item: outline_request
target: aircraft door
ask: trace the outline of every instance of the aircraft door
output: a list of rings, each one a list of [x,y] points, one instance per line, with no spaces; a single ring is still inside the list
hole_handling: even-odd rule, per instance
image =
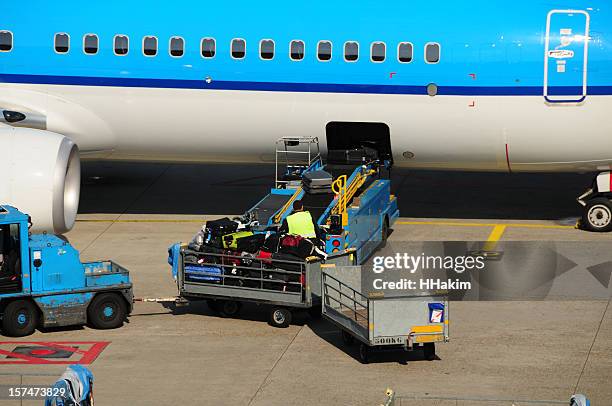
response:
[[[589,30],[590,17],[587,12],[579,10],[554,10],[548,13],[547,21],[544,81],[544,96],[547,102],[554,103],[579,103],[585,100],[587,95],[587,77]]]

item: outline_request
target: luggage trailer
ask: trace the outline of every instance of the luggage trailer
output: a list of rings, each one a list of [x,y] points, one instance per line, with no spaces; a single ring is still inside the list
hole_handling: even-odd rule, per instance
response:
[[[311,257],[302,262],[298,261],[247,259],[243,257],[223,254],[205,253],[190,250],[185,246],[175,245],[170,258],[181,301],[207,300],[208,307],[226,317],[235,316],[241,309],[243,302],[248,302],[269,306],[269,325],[282,328],[288,327],[292,319],[292,311],[305,310],[313,317],[319,317],[321,313],[321,271],[327,267],[346,266],[355,258],[353,250],[328,257],[325,263],[317,257]],[[203,271],[190,273],[190,265],[195,265]]]
[[[386,297],[381,293],[366,295],[354,287],[359,284],[361,273],[361,267],[350,267],[331,268],[321,273],[322,316],[337,326],[340,330],[342,341],[349,346],[357,342],[359,346],[359,358],[362,363],[368,363],[372,352],[376,350],[396,350],[401,349],[409,351],[419,348],[423,350],[424,356],[429,361],[436,359],[435,344],[449,341],[449,308],[447,292],[427,294]]]

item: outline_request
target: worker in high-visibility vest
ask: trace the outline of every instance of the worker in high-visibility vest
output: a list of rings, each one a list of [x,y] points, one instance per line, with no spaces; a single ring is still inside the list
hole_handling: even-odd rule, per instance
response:
[[[318,239],[320,236],[320,231],[318,226],[309,211],[305,211],[301,200],[297,200],[293,202],[293,213],[287,217],[285,219],[279,231],[282,233],[297,235],[310,239]]]

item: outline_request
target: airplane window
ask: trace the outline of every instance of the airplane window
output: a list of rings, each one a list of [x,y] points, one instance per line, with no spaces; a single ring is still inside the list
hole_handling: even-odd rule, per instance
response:
[[[234,59],[241,59],[245,57],[246,53],[246,41],[242,39],[233,39],[231,45],[231,54]]]
[[[84,42],[83,44],[85,53],[90,55],[95,54],[98,52],[99,42],[98,36],[94,34],[88,34],[84,36]]]
[[[211,38],[204,38],[201,42],[201,53],[204,58],[212,58],[215,56],[216,50],[216,44],[215,39]]]
[[[386,47],[385,43],[381,42],[374,42],[371,46],[371,60],[374,62],[384,62],[386,57]]]
[[[143,39],[143,54],[146,56],[152,57],[157,55],[158,45],[158,41],[156,37],[154,36],[145,36]]]
[[[430,64],[434,64],[439,63],[441,50],[440,49],[440,44],[436,43],[427,43],[425,49],[425,58],[426,62]]]
[[[0,31],[0,51],[7,52],[11,51],[13,46],[13,36],[11,32],[7,31]]]
[[[303,59],[305,54],[305,45],[303,41],[299,40],[295,40],[290,42],[290,58],[295,61],[298,61]]]
[[[260,43],[260,57],[265,60],[270,60],[274,58],[275,44],[273,40],[262,40]]]
[[[318,44],[318,49],[317,56],[320,61],[328,61],[332,59],[332,43],[329,41],[320,41]]]
[[[359,44],[356,42],[346,42],[344,45],[344,55],[345,61],[349,62],[353,62],[358,60],[359,54]]]
[[[182,57],[184,53],[184,39],[180,37],[172,37],[170,40],[170,55],[174,57]]]
[[[69,50],[69,42],[70,42],[68,34],[64,33],[57,33],[59,34],[55,34],[55,38],[54,42],[55,46],[55,51],[58,53],[67,53]]]
[[[114,38],[114,53],[117,55],[123,56],[128,54],[129,48],[129,39],[127,36],[123,35],[116,35]]]
[[[412,62],[413,58],[413,45],[407,42],[403,42],[398,45],[398,58],[399,62],[404,63],[408,63]]]

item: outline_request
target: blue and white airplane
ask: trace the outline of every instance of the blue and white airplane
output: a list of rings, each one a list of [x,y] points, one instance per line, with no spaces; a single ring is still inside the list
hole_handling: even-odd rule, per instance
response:
[[[37,227],[63,232],[73,227],[79,198],[80,159],[260,162],[269,159],[270,146],[279,136],[316,136],[330,144],[350,147],[355,138],[390,147],[396,166],[444,170],[608,172],[612,165],[612,6],[603,0],[516,1],[511,3],[476,0],[469,2],[382,2],[371,0],[348,2],[311,1],[299,3],[282,1],[174,2],[115,1],[97,2],[36,0],[25,6],[4,7],[0,21],[0,142],[2,154],[0,161],[0,202],[13,204],[32,214]],[[601,203],[593,208],[588,202],[585,214],[601,230],[612,226],[612,205]]]

